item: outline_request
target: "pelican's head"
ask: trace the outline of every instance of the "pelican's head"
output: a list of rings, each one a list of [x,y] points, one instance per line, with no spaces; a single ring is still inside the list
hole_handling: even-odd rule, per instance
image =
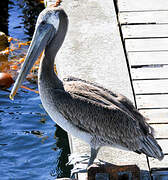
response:
[[[66,34],[68,21],[66,13],[61,9],[59,9],[55,7],[51,7],[45,9],[40,13],[38,18],[37,21],[33,37],[25,59],[24,63],[18,76],[15,83],[10,95],[10,99],[12,99],[13,100],[16,93],[21,84],[37,59],[42,52],[46,47],[54,48],[58,48],[53,52],[59,51],[58,50],[62,43]]]

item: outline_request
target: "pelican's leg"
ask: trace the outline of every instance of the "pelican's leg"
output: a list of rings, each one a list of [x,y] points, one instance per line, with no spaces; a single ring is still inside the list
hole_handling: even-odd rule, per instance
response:
[[[86,163],[86,160],[87,162],[90,158],[90,156],[86,154],[77,155],[79,154],[76,153],[74,153],[69,156],[69,160],[67,164],[65,165],[71,165],[75,166],[77,164],[82,163]]]
[[[91,147],[91,155],[88,163],[88,167],[93,164],[94,161],[97,156],[98,152],[100,148],[98,148],[96,149]]]
[[[98,148],[96,149],[91,147],[91,152],[90,159],[89,156],[85,155],[84,157],[83,155],[84,161],[88,159],[90,160],[89,161],[87,167],[88,167],[93,164],[94,161],[100,148]],[[82,173],[86,173],[87,172],[87,168],[85,169],[86,168],[81,169],[83,168],[75,168],[71,170],[71,178],[75,176],[75,174]],[[83,160],[79,161],[76,161],[76,163],[74,165],[77,163],[81,163],[82,161]],[[81,155],[80,157],[82,157]]]

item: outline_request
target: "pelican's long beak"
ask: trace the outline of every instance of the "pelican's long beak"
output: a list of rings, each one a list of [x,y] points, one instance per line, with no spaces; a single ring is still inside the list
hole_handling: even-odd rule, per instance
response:
[[[54,33],[54,26],[50,24],[44,23],[40,23],[42,24],[39,24],[35,31],[33,36],[32,41],[28,50],[24,63],[16,80],[9,97],[10,97],[10,99],[14,100],[14,97],[26,76],[29,72],[37,59],[41,53],[42,52],[53,37]]]

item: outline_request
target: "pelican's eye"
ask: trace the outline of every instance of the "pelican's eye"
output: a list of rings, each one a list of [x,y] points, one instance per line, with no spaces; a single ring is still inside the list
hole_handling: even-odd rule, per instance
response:
[[[44,25],[46,24],[46,21],[42,21],[41,24]]]

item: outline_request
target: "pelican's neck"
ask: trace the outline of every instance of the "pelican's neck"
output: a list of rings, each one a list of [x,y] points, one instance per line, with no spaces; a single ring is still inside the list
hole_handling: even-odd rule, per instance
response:
[[[60,15],[59,23],[59,27],[54,37],[50,43],[46,46],[42,59],[40,63],[39,73],[38,77],[39,87],[40,89],[40,86],[45,86],[45,88],[53,88],[62,89],[63,87],[63,85],[61,81],[57,76],[54,71],[54,63],[56,55],[61,46],[63,42],[67,31],[68,21],[67,16],[64,14],[63,13],[61,17]]]
[[[58,89],[63,87],[62,84],[61,80],[58,78],[54,71],[54,60],[55,58],[51,56],[50,56],[47,54],[43,54],[42,58],[40,62],[40,64],[38,76],[38,79],[39,89],[40,87],[45,88],[43,87],[48,88],[54,88]]]

